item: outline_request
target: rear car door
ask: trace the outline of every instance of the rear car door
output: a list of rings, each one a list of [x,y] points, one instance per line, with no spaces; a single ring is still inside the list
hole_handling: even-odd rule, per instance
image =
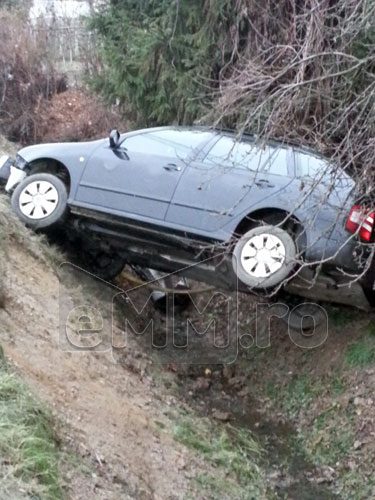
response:
[[[222,134],[204,159],[192,162],[186,170],[183,177],[176,190],[166,217],[167,221],[210,232],[218,230],[230,222],[232,218],[257,206],[264,205],[265,200],[276,193],[291,181],[289,162],[293,162],[293,157],[288,148],[278,148],[269,146],[259,147],[250,138],[239,141],[233,136]]]
[[[88,163],[81,178],[75,201],[78,205],[117,215],[131,217],[135,215],[151,219],[164,219],[169,205],[177,185],[185,169],[194,148],[189,145],[184,145],[173,130],[163,130],[127,135],[119,148],[113,149],[106,145],[98,149]]]

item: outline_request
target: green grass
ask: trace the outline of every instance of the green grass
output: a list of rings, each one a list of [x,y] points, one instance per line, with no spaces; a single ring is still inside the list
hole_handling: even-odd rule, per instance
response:
[[[272,492],[267,490],[261,468],[262,456],[263,452],[261,447],[254,439],[251,432],[246,429],[239,429],[227,424],[214,424],[205,418],[187,417],[180,419],[174,430],[174,438],[188,447],[199,453],[205,462],[211,464],[214,468],[219,470],[215,475],[201,474],[196,477],[197,482],[209,498],[219,499],[234,498],[241,500],[260,499],[265,498],[269,499],[274,498]]]
[[[48,410],[32,396],[27,388],[18,377],[7,368],[5,362],[1,359],[0,364],[0,455],[4,466],[0,467],[0,482],[3,491],[12,491],[8,498],[24,497],[26,492],[28,498],[44,500],[57,500],[62,498],[59,482],[58,467],[58,448],[53,428],[52,419]],[[19,491],[23,492],[22,496]]]
[[[283,392],[278,394],[283,410],[292,418],[296,417],[302,409],[307,407],[312,400],[319,395],[319,394],[324,387],[322,383],[318,382],[313,383],[307,375],[301,375],[290,381]]]
[[[352,344],[348,346],[346,354],[346,361],[349,366],[356,367],[363,367],[375,363],[375,342],[373,338],[365,337]]]
[[[336,463],[343,459],[345,460],[350,454],[350,452],[353,448],[354,439],[354,435],[351,429],[339,430],[341,429],[329,429],[329,437],[326,443],[317,446],[313,456],[316,462],[322,464],[329,465],[334,467]]]
[[[372,321],[370,321],[370,322],[363,326],[359,331],[364,334],[369,334],[367,335],[375,337],[375,323]]]
[[[342,378],[338,375],[332,377],[331,382],[331,387],[332,395],[335,396],[339,396],[344,393],[344,392],[346,388],[345,383]]]

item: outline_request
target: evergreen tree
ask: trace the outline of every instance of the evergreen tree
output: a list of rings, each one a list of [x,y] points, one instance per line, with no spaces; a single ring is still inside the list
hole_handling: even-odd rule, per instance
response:
[[[212,99],[219,73],[233,57],[233,33],[246,35],[246,25],[241,26],[241,20],[231,0],[156,0],[111,0],[108,6],[92,19],[91,26],[100,36],[104,66],[101,72],[94,79],[94,85],[96,89],[112,100],[119,99],[139,125],[150,125],[171,123],[188,124],[203,114]]]

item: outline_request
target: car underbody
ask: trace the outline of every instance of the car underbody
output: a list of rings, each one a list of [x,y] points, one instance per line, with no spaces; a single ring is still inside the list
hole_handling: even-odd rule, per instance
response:
[[[347,305],[366,311],[371,309],[371,290],[364,290],[365,279],[359,280],[332,266],[305,266],[282,287],[276,291],[270,290],[259,292],[250,289],[238,279],[233,271],[231,245],[224,245],[220,242],[198,240],[194,240],[188,235],[179,235],[151,228],[146,229],[144,225],[138,225],[133,222],[119,224],[112,218],[110,224],[107,217],[99,213],[93,219],[93,213],[80,209],[76,213],[76,217],[71,219],[65,230],[73,241],[84,236],[85,242],[93,252],[116,255],[126,263],[140,268],[156,270],[167,276],[172,274],[207,284],[222,290],[253,294],[275,300],[282,298],[284,292],[315,302],[323,302]],[[163,279],[159,279],[161,287],[165,286]]]

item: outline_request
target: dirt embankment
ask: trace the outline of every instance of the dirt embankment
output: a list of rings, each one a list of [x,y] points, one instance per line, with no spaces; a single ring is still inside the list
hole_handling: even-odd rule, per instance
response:
[[[174,398],[160,393],[152,378],[139,370],[115,363],[109,354],[63,352],[59,345],[59,283],[56,274],[42,262],[18,248],[13,247],[8,262],[6,309],[0,310],[1,340],[5,353],[27,381],[56,411],[71,427],[72,436],[66,436],[79,453],[93,465],[92,477],[85,478],[75,471],[69,471],[67,491],[69,498],[114,498],[182,498],[190,492],[189,479],[195,468],[200,466],[199,460],[191,458],[188,451],[174,441],[171,435],[161,431],[161,427],[170,428],[171,423],[166,415],[170,406],[176,406]]]

